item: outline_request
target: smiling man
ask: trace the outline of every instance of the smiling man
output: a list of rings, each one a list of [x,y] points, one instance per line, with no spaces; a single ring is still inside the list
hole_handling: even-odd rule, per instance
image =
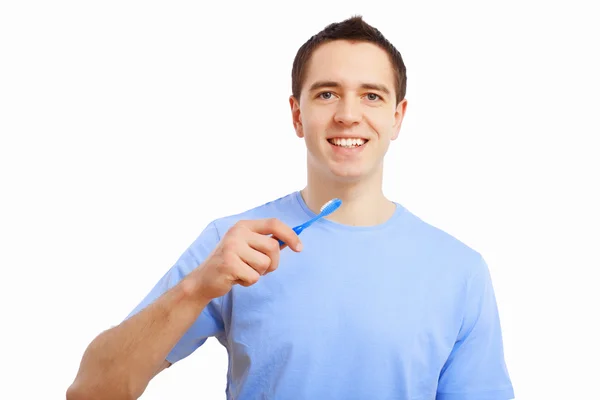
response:
[[[346,399],[451,400],[509,400],[515,396],[505,364],[500,323],[489,271],[482,255],[446,233],[426,223],[398,203],[383,196],[383,160],[391,142],[397,138],[406,110],[406,70],[400,53],[374,28],[358,17],[328,26],[299,49],[292,70],[292,95],[289,100],[295,133],[307,147],[307,185],[302,189],[237,215],[213,220],[122,324],[100,334],[86,349],[77,377],[67,392],[67,399],[129,399],[139,397],[155,374],[191,354],[210,337],[216,337],[229,353],[226,395],[228,399]],[[301,240],[291,228],[315,216],[322,204],[337,196],[344,203],[335,213],[303,232]],[[280,248],[277,237],[287,244]]]

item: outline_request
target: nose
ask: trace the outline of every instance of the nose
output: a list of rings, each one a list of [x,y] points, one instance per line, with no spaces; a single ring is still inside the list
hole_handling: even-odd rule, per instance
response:
[[[352,98],[345,98],[338,102],[338,106],[334,117],[336,122],[345,125],[350,126],[357,123],[361,121],[362,117],[362,111],[360,107],[360,102]]]

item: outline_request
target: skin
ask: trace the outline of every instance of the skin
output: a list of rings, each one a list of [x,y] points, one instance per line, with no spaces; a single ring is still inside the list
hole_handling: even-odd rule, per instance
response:
[[[382,194],[383,160],[391,142],[398,137],[407,104],[406,98],[397,104],[392,66],[387,53],[376,45],[369,43],[337,40],[324,44],[315,50],[308,65],[305,81],[299,99],[290,97],[293,124],[298,137],[304,139],[307,147],[307,185],[302,191],[303,198],[314,212],[333,197],[342,198],[343,206],[329,218],[348,225],[374,225],[384,222],[394,213],[395,205]],[[369,139],[364,150],[355,156],[343,156],[335,153],[326,139],[333,136],[354,136]]]
[[[335,41],[323,45],[315,51],[309,64],[300,99],[289,98],[296,135],[306,142],[308,180],[302,194],[309,207],[315,211],[333,197],[340,197],[344,203],[333,215],[332,219],[345,224],[366,225],[381,223],[391,216],[395,207],[382,193],[383,158],[392,140],[397,139],[407,100],[395,105],[394,80],[390,63],[385,52],[372,44]],[[164,359],[211,300],[224,295],[235,285],[252,286],[264,275],[277,270],[281,249],[276,238],[282,239],[294,251],[301,251],[301,240],[292,229],[277,219],[239,221],[226,233],[207,259],[180,282],[143,310],[117,326],[101,333],[92,341],[84,352],[78,372],[66,395],[68,400],[112,399],[138,399],[152,379],[171,364]],[[347,155],[336,153],[326,139],[337,135],[369,138],[361,154]],[[311,89],[317,82],[330,82],[326,85]]]

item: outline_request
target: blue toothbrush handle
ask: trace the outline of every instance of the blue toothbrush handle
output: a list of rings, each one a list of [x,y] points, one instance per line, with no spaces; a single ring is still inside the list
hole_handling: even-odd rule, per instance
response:
[[[320,213],[304,223],[293,228],[292,228],[294,232],[298,235],[305,229],[321,218],[330,214],[338,208],[341,204],[341,200],[336,198],[331,200],[322,207]],[[284,242],[278,238],[278,241],[280,246],[284,245]]]
[[[309,226],[312,221],[310,221],[308,222],[303,224],[295,227],[293,229],[295,233],[299,235],[305,228]],[[282,240],[278,239],[279,244],[280,246],[284,245],[284,242]]]

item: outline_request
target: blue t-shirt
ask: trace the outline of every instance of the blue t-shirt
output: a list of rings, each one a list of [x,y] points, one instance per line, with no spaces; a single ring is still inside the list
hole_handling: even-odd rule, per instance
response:
[[[505,363],[499,316],[488,268],[481,255],[448,234],[424,222],[397,203],[396,212],[387,222],[373,227],[353,227],[322,219],[302,233],[303,251],[296,253],[287,248],[282,251],[278,269],[250,287],[235,285],[229,293],[211,302],[168,355],[167,360],[174,363],[190,355],[210,337],[216,337],[229,353],[226,394],[228,399],[288,399],[507,400],[515,397]],[[214,220],[207,227],[132,313],[136,313],[178,282],[201,263],[231,226],[241,219],[278,218],[293,227],[316,215],[306,205],[298,191],[240,214]]]

